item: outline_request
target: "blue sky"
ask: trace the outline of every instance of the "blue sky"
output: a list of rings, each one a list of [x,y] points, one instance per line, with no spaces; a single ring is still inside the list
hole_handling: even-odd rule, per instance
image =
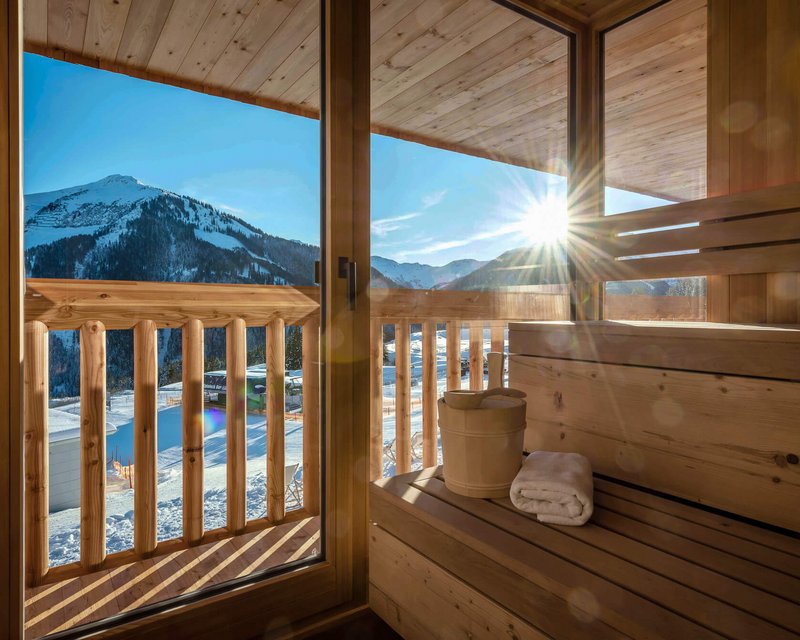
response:
[[[143,182],[207,201],[273,234],[319,244],[319,125],[317,121],[129,77],[25,54],[24,154],[26,194],[84,184],[114,173],[133,175]],[[376,135],[372,136],[372,253],[399,260],[441,265],[459,258],[491,259],[506,250],[553,239],[564,232],[566,184],[564,178]],[[610,193],[609,210],[628,210],[663,202]]]

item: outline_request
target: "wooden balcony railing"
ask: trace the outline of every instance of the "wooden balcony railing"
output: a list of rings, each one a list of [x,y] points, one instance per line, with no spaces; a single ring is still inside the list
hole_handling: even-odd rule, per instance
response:
[[[289,520],[320,513],[319,290],[315,287],[300,287],[29,279],[25,302],[25,395],[26,579],[29,587],[268,527]],[[568,302],[564,292],[509,293],[372,289],[371,476],[382,474],[383,438],[383,325],[395,324],[396,352],[396,470],[401,473],[411,468],[411,406],[410,325],[422,323],[422,359],[423,465],[434,465],[437,457],[436,396],[436,325],[444,322],[447,336],[447,388],[461,385],[460,333],[463,322],[470,326],[470,387],[480,389],[483,379],[483,329],[488,323],[493,350],[502,350],[505,322],[520,319],[567,319]],[[80,562],[53,567],[48,564],[48,343],[50,330],[80,330]],[[106,555],[106,331],[132,328],[134,336],[134,548]],[[156,541],[158,353],[156,331],[161,328],[182,328],[182,360],[183,538]],[[227,524],[219,529],[203,530],[203,491],[204,328],[226,328],[227,399],[226,404],[227,488]],[[267,327],[267,492],[266,518],[246,520],[246,327]],[[303,506],[287,514],[284,499],[284,329],[286,325],[302,326],[303,412]]]

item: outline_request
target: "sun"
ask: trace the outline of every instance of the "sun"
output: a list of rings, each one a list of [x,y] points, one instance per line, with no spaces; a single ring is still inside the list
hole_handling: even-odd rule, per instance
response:
[[[563,243],[567,240],[568,226],[568,220],[566,200],[553,191],[548,191],[543,194],[529,196],[520,221],[520,229],[529,245],[544,244],[551,245]]]

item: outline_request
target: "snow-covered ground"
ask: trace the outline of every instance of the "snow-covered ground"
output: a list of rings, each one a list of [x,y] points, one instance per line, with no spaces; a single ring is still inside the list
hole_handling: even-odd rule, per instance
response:
[[[182,536],[182,487],[181,406],[174,404],[180,396],[180,384],[166,387],[159,391],[159,432],[157,527],[158,541]],[[224,410],[208,409],[205,415],[206,436],[204,442],[204,516],[206,530],[224,526],[226,519],[226,439]],[[250,414],[247,421],[247,518],[264,517],[266,508],[266,421],[263,415]],[[106,545],[109,553],[133,548],[133,491],[118,480],[107,494]],[[51,513],[49,519],[50,565],[58,565],[78,561],[80,553],[79,508]],[[130,452],[125,449],[133,414],[133,392],[124,392],[111,397],[108,412],[108,457],[117,454],[124,465]],[[421,333],[411,333],[411,435],[422,431],[421,380],[422,372]],[[287,465],[298,464],[297,485],[302,495],[302,417],[295,420],[287,418],[285,425],[285,459]],[[395,471],[392,453],[395,436],[395,413],[386,413],[384,419],[383,440],[387,453],[384,457],[384,475],[393,475]],[[389,364],[384,369],[384,406],[392,406],[395,394],[394,343],[387,342]],[[445,331],[438,331],[437,336],[437,362],[438,392],[443,393],[446,383]],[[58,406],[60,423],[67,429],[71,428],[63,415],[79,416],[79,405],[74,402]],[[462,359],[469,356],[469,337],[466,328],[461,335]],[[421,468],[420,452],[415,447],[412,467]],[[287,509],[299,507],[296,500],[287,498]],[[484,337],[484,352],[490,351],[488,330]],[[468,375],[462,379],[462,387],[468,386]]]

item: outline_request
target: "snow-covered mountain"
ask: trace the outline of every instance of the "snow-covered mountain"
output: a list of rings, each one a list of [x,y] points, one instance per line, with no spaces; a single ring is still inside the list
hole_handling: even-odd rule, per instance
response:
[[[142,183],[130,176],[112,175],[95,182],[56,191],[25,195],[25,238],[27,270],[30,276],[158,281],[246,282],[266,284],[311,284],[313,280],[313,263],[320,253],[318,248],[307,244],[272,236],[238,218],[198,200]]]
[[[372,267],[402,287],[420,289],[426,289],[439,288],[480,268],[486,262],[470,259],[456,260],[442,266],[434,266],[418,263],[399,263],[393,260],[377,256],[372,256],[371,261]]]

